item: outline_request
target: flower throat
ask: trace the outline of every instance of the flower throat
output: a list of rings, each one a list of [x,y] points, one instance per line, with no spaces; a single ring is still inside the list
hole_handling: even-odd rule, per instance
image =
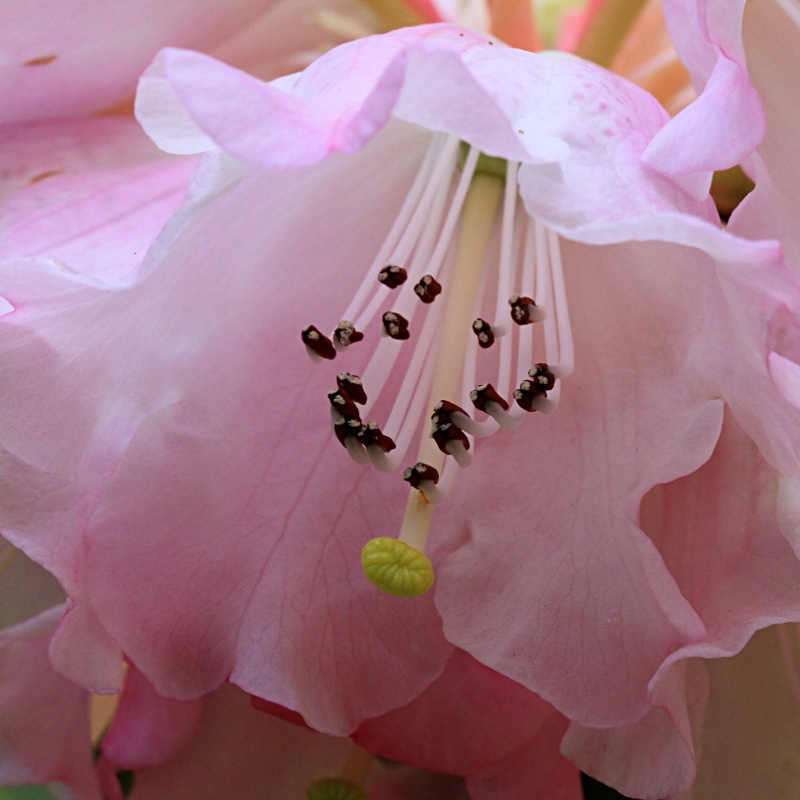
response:
[[[398,538],[380,537],[368,541],[361,554],[365,574],[379,589],[396,596],[417,596],[429,590],[435,578],[425,551],[435,506],[448,493],[458,468],[470,465],[475,440],[503,429],[514,430],[530,412],[552,413],[559,402],[560,380],[573,370],[573,346],[557,235],[526,214],[517,195],[517,163],[482,156],[476,148],[463,149],[457,138],[436,133],[396,219],[370,270],[329,338],[313,325],[302,330],[302,339],[313,362],[328,361],[345,354],[380,326],[380,340],[362,376],[340,371],[328,395],[333,433],[354,461],[388,473],[405,466],[403,478],[411,487]],[[385,422],[367,421],[393,373],[400,385]],[[409,465],[407,454],[414,440],[419,439],[416,461]],[[430,429],[418,435],[422,418],[430,419]],[[545,356],[540,362],[532,361],[535,348]]]

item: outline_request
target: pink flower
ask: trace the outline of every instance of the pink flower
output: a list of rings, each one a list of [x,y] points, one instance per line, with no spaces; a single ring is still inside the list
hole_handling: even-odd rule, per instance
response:
[[[58,668],[93,688],[120,688],[123,651],[161,693],[189,700],[229,679],[251,692],[301,713],[314,728],[343,735],[432,691],[457,647],[544,698],[574,723],[563,746],[574,761],[628,791],[664,794],[688,787],[694,771],[683,659],[734,653],[757,627],[798,617],[795,558],[777,527],[774,484],[762,479],[765,469],[797,477],[797,417],[769,373],[776,325],[797,315],[797,286],[774,243],[745,241],[721,230],[707,193],[711,170],[737,162],[748,147],[718,135],[736,121],[724,97],[748,90],[741,71],[726,66],[702,95],[704,126],[690,112],[671,121],[649,94],[571,56],[525,54],[448,25],[400,31],[337,48],[303,73],[267,85],[199,54],[166,50],[146,75],[139,98],[140,117],[155,140],[170,152],[205,153],[183,209],[171,219],[127,288],[62,272],[44,259],[10,262],[0,283],[9,311],[3,319],[7,395],[4,431],[3,523],[12,538],[57,574],[74,602],[51,647]],[[399,446],[385,455],[341,436],[352,455],[382,468],[418,460],[412,445],[430,413],[428,387],[455,367],[444,398],[466,405],[469,389],[489,376],[507,400],[537,358],[557,380],[549,397],[520,386],[522,404],[556,413],[522,420],[518,411],[477,428],[518,427],[470,445],[474,466],[442,471],[450,492],[433,515],[429,552],[438,572],[435,592],[410,602],[380,595],[362,576],[357,556],[366,539],[399,531],[408,492],[400,480],[352,463],[329,430],[325,396],[342,368],[362,376],[375,416]],[[470,329],[474,303],[450,304],[468,323],[457,330],[440,316],[456,286],[464,287],[464,255],[455,258],[446,219],[459,219],[457,139],[474,146],[462,170],[462,190],[480,165],[464,214],[493,195],[503,210],[482,244],[466,225],[458,237],[477,258],[478,307],[499,340],[484,357]],[[329,365],[308,364],[298,334],[310,322],[329,334],[344,317],[366,335]],[[543,342],[496,313],[509,294],[533,293],[545,311]],[[408,344],[380,338],[367,310],[387,310],[410,320]],[[413,489],[403,536],[425,547],[430,509]],[[415,279],[392,295],[376,278],[398,253]],[[444,289],[426,313],[410,286],[429,270]],[[504,190],[477,160],[477,149],[507,162]],[[640,524],[639,505],[655,511],[659,485],[678,498]],[[734,493],[744,505],[731,521],[713,503]],[[386,238],[409,193],[414,214]],[[756,143],[759,114],[737,124]],[[517,751],[497,755],[499,782]],[[450,347],[435,371],[436,335]],[[696,513],[685,521],[676,511],[698,497]],[[396,335],[403,325],[395,316],[385,327]]]

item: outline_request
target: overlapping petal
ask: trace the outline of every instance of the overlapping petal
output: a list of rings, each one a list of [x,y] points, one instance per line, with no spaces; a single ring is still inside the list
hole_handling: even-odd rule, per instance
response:
[[[694,171],[724,169],[740,163],[754,151],[764,135],[765,123],[763,108],[758,93],[748,77],[741,40],[741,23],[745,0],[719,2],[715,0],[662,0],[668,29],[679,55],[686,66],[700,96],[676,116],[652,142],[645,156],[646,162],[670,175],[679,175]]]

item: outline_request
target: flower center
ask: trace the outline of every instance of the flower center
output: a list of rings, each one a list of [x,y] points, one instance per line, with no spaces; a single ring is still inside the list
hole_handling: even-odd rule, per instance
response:
[[[389,473],[405,465],[403,477],[410,485],[409,499],[397,539],[382,536],[369,542],[361,557],[367,577],[386,592],[403,596],[423,594],[433,584],[433,572],[425,553],[435,504],[448,494],[458,468],[470,465],[475,439],[516,428],[530,412],[552,413],[558,404],[561,379],[573,370],[573,348],[558,236],[525,213],[517,193],[517,163],[489,159],[470,147],[460,167],[458,138],[436,134],[396,219],[370,270],[329,338],[313,325],[304,329],[301,336],[313,361],[334,360],[381,328],[382,335],[362,376],[341,371],[329,396],[333,432],[354,461]],[[367,420],[376,407],[391,406],[383,423]],[[407,455],[415,438],[419,440],[415,462],[409,465]]]

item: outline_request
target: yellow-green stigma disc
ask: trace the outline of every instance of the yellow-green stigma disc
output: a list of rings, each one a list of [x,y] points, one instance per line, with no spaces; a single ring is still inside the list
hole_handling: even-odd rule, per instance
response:
[[[362,551],[362,567],[367,578],[378,588],[388,594],[398,597],[415,597],[426,593],[432,586],[435,578],[433,567],[429,559],[417,549],[397,539],[389,537],[377,537],[367,542]]]
[[[316,781],[308,787],[306,795],[308,800],[370,800],[366,792],[355,784],[347,780],[339,778],[327,778]]]

